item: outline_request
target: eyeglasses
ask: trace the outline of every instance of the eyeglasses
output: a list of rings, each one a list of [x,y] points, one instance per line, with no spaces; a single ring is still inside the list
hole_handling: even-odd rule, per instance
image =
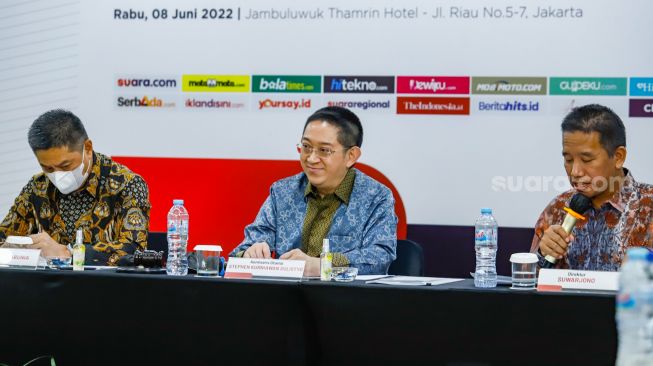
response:
[[[339,150],[334,150],[327,147],[322,147],[316,148],[305,143],[301,143],[296,145],[298,153],[302,155],[310,156],[314,151],[319,158],[327,158]],[[352,147],[347,147],[341,151],[346,151]]]

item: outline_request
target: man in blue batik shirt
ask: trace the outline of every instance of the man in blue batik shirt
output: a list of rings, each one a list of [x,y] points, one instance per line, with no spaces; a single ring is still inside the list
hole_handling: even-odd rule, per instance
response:
[[[334,266],[350,266],[359,268],[359,274],[385,274],[396,255],[396,238],[397,218],[394,211],[394,199],[390,189],[353,167],[361,155],[363,129],[360,120],[353,112],[341,107],[326,107],[317,111],[307,119],[298,149],[303,172],[276,182],[270,187],[270,194],[261,208],[254,222],[245,228],[245,239],[230,255],[248,258],[271,258],[272,250],[282,259],[305,260],[304,276],[318,276],[320,271],[319,257],[323,238],[329,238]]]

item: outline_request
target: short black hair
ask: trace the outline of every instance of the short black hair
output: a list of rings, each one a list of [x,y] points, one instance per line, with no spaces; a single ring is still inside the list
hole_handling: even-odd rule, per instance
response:
[[[85,141],[88,139],[87,133],[80,119],[70,111],[60,109],[56,109],[44,113],[37,118],[32,124],[28,132],[28,143],[33,151],[44,150],[52,148],[66,147],[71,151],[81,150]]]
[[[361,147],[363,140],[363,128],[359,118],[353,112],[346,108],[335,106],[328,106],[315,111],[306,121],[303,132],[305,131],[308,124],[314,121],[324,121],[338,128],[338,142],[345,147],[348,148],[355,146]]]
[[[561,127],[563,133],[568,132],[576,132],[580,131],[585,133],[598,132],[600,137],[600,144],[607,152],[611,158],[619,146],[626,147],[626,138],[625,127],[623,122],[617,114],[609,108],[605,106],[597,104],[590,104],[574,108],[563,120]]]

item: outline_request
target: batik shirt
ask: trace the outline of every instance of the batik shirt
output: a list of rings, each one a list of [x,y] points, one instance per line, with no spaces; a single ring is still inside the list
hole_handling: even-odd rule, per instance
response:
[[[598,208],[592,207],[583,215],[587,220],[578,220],[572,231],[574,239],[569,245],[567,254],[557,262],[556,268],[583,270],[612,271],[618,271],[628,248],[641,246],[642,247],[653,248],[653,185],[637,183],[625,168],[626,175],[621,188],[613,197]],[[556,197],[545,209],[537,221],[531,251],[535,253],[543,260],[538,250],[540,240],[545,230],[553,225],[560,225],[563,221],[566,214],[563,208],[568,206],[575,191],[571,190]]]
[[[83,242],[86,247],[85,264],[96,265],[116,265],[120,258],[137,250],[146,250],[149,224],[150,205],[147,185],[143,179],[124,166],[99,153],[94,153],[91,171],[82,188],[68,195],[61,194],[44,173],[36,174],[22,190],[0,226],[0,243],[9,235],[25,236],[45,231],[57,242],[63,245],[74,244],[76,229],[83,229]]]
[[[397,218],[394,211],[394,199],[391,190],[353,167],[352,169],[355,174],[353,187],[347,203],[343,199],[336,210],[326,236],[330,241],[330,250],[334,253],[342,254],[350,266],[359,268],[359,274],[386,274],[391,263],[396,257],[396,238]],[[304,172],[276,182],[270,187],[270,194],[261,208],[254,222],[246,227],[244,241],[231,252],[232,257],[246,250],[254,243],[265,242],[280,256],[293,249],[302,248],[302,233],[309,199],[306,190],[308,180]]]

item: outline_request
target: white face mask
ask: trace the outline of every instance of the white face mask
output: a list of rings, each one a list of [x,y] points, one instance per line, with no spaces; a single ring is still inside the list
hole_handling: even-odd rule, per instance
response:
[[[59,191],[63,194],[68,194],[75,191],[80,188],[90,173],[90,169],[83,175],[84,167],[84,151],[83,149],[82,163],[76,168],[71,171],[57,171],[50,173],[46,173],[46,175]]]

